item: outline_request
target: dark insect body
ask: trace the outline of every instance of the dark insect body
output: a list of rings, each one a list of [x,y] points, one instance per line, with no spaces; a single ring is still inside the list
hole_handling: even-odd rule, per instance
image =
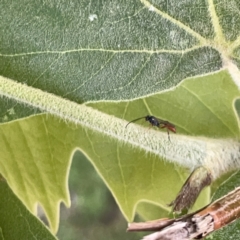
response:
[[[176,129],[175,125],[171,123],[168,121],[157,118],[153,116],[147,115],[148,116],[141,117],[133,120],[129,122],[126,126],[126,127],[131,123],[139,120],[145,118],[145,120],[149,122],[152,126],[155,126],[159,128],[166,128],[168,134],[168,138],[170,142],[170,138],[169,131],[171,131],[175,133],[176,133]]]

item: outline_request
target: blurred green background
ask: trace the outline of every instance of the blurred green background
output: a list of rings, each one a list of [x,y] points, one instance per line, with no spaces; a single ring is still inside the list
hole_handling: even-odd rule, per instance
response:
[[[96,240],[94,239],[103,240],[110,239],[119,240],[140,240],[144,234],[142,233],[126,233],[127,224],[116,203],[110,192],[91,164],[81,152],[77,151],[74,155],[69,178],[69,187],[71,198],[71,208],[66,208],[62,203],[61,207],[60,218],[60,227],[57,235],[60,240],[73,240],[77,239],[86,240]]]

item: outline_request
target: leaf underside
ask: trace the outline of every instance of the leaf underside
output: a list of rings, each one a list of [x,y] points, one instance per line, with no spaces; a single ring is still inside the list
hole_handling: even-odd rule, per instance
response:
[[[52,240],[56,239],[44,225],[36,217],[32,215],[13,193],[5,181],[1,177],[0,182],[0,196],[1,194],[0,209],[1,212],[0,217],[0,240],[13,239],[41,239]]]
[[[78,149],[86,155],[112,192],[121,210],[128,221],[132,221],[137,207],[140,214],[146,218],[164,217],[170,210],[167,206],[175,197],[189,173],[189,169],[169,162],[165,158],[146,153],[143,149],[133,148],[131,144],[121,142],[120,137],[112,138],[103,134],[92,126],[86,127],[70,122],[70,115],[62,119],[46,114],[39,114],[56,108],[57,116],[61,115],[61,106],[49,102],[47,108],[37,106],[40,101],[30,89],[41,89],[46,100],[52,94],[58,97],[91,107],[109,115],[129,121],[149,114],[167,120],[176,125],[177,134],[215,138],[226,138],[239,139],[240,92],[236,85],[239,74],[239,44],[240,17],[236,10],[239,4],[234,1],[203,2],[171,1],[100,1],[93,3],[86,1],[71,1],[71,5],[65,1],[44,3],[21,0],[8,3],[3,0],[0,4],[0,13],[4,17],[0,25],[2,35],[0,51],[0,75],[21,83],[29,90],[30,100],[27,102],[18,97],[17,89],[4,90],[0,80],[0,92],[2,96],[0,103],[1,138],[0,171],[13,191],[31,211],[35,213],[35,204],[39,202],[46,212],[52,230],[56,232],[58,225],[60,200],[70,205],[68,189],[68,174],[73,153]],[[195,207],[201,207],[209,202],[211,195],[210,189],[205,189]],[[146,132],[148,124],[143,120],[136,123],[147,127]],[[114,121],[108,128],[114,132]],[[76,110],[73,103],[71,110],[73,114]],[[232,63],[236,68],[233,74]]]

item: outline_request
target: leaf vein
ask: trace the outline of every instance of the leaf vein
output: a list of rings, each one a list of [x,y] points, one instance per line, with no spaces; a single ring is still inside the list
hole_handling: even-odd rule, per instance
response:
[[[206,45],[206,41],[207,40],[198,33],[193,30],[188,26],[187,26],[179,21],[175,19],[166,13],[156,8],[153,9],[159,14],[159,15],[168,20],[180,28],[184,30],[188,33],[195,37],[195,38],[199,40],[200,44]],[[148,8],[152,7],[152,5],[149,1],[145,0],[139,0]]]

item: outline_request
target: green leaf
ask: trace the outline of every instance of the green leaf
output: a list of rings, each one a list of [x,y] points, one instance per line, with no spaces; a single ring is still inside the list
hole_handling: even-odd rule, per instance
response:
[[[210,17],[191,22],[192,27],[178,19],[178,10],[170,14],[165,12],[169,6],[159,6],[150,11],[151,7],[147,1],[105,1],[92,4],[88,1],[72,1],[72,4],[62,1],[58,4],[48,3],[43,4],[39,1],[32,3],[26,0],[21,0],[21,4],[17,1],[12,2],[11,7],[3,1],[1,5],[1,14],[6,16],[5,21],[0,24],[0,31],[4,32],[2,41],[1,62],[0,70],[4,76],[34,87],[80,103],[84,101],[105,99],[116,100],[130,99],[164,90],[174,86],[185,78],[219,70],[222,66],[221,56],[204,37],[193,29],[199,29],[199,24],[208,37],[213,38],[212,26],[209,22]],[[202,16],[202,10],[193,4],[192,16]],[[205,3],[201,8],[205,9],[204,15],[208,15]],[[7,29],[11,26],[11,32]]]
[[[240,92],[236,86],[232,81],[227,71],[221,71],[221,72],[208,76],[189,79],[177,86],[174,90],[136,100],[123,103],[113,102],[109,102],[89,103],[88,105],[98,109],[99,110],[119,117],[131,120],[136,116],[144,116],[148,114],[156,116],[163,119],[166,119],[173,123],[177,126],[177,133],[188,135],[204,136],[218,138],[239,138],[240,130],[238,124],[239,120],[237,118],[232,106],[235,98],[240,97]]]
[[[165,217],[170,209],[165,205],[173,200],[187,177],[190,169],[203,165],[212,171],[214,179],[229,171],[239,168],[239,121],[240,78],[239,65],[239,52],[240,40],[238,28],[239,17],[235,10],[239,4],[231,0],[227,5],[224,1],[213,2],[163,1],[95,1],[47,2],[22,0],[0,3],[0,13],[4,17],[0,25],[2,35],[0,53],[0,80],[1,108],[0,121],[3,123],[0,128],[0,172],[7,180],[12,190],[33,213],[36,202],[42,205],[45,211],[53,231],[57,231],[60,201],[70,204],[67,186],[69,168],[74,150],[78,148],[86,155],[111,191],[128,222],[132,220],[137,207],[142,216],[149,218],[156,217],[156,210],[147,211],[146,202],[160,207],[159,217]],[[125,128],[127,121],[149,114],[167,120],[176,125],[177,134],[170,133],[171,142],[168,141],[167,133],[155,129],[147,130],[144,120],[138,122],[141,127],[134,123]],[[210,189],[205,189],[196,205],[196,209],[209,202],[211,195]],[[50,115],[36,115],[47,111]]]
[[[1,155],[1,174],[7,179],[10,186],[14,192],[21,199],[31,212],[35,212],[36,207],[35,205],[38,201],[45,211],[52,229],[56,231],[58,224],[60,199],[64,201],[66,205],[70,205],[69,193],[66,187],[67,183],[67,176],[60,173],[66,172],[68,168],[68,159],[70,158],[70,154],[69,144],[64,143],[62,139],[67,139],[66,134],[62,131],[57,130],[60,135],[51,136],[41,117],[37,117],[33,125],[29,124],[29,120],[18,121],[2,125],[0,130],[2,138],[0,140],[2,148]],[[58,139],[56,146],[55,139]]]
[[[0,240],[13,239],[41,239],[52,240],[56,239],[43,224],[36,217],[31,214],[17,197],[16,197],[3,179],[0,179],[0,196],[1,194],[0,209],[1,212],[0,217]]]
[[[144,155],[144,151],[135,152],[130,145],[126,146],[118,142],[118,139],[107,138],[103,135],[96,132],[82,128],[67,127],[65,123],[61,122],[57,119],[49,116],[41,115],[24,120],[10,123],[1,126],[1,135],[6,137],[0,142],[4,149],[0,153],[0,166],[4,177],[8,180],[9,184],[13,190],[32,211],[35,203],[38,202],[42,205],[50,221],[50,225],[55,231],[58,224],[58,210],[59,200],[63,200],[66,204],[70,204],[66,186],[70,161],[71,152],[75,146],[81,146],[81,149],[92,162],[99,173],[103,178],[115,197],[127,219],[133,219],[135,205],[140,199],[158,202],[163,208],[167,210],[165,202],[170,202],[174,197],[175,192],[181,187],[184,172],[172,164],[166,164],[153,156]],[[161,192],[168,191],[168,184],[171,180],[173,186],[172,193],[164,196]],[[158,172],[175,172],[169,176],[162,176],[160,179]],[[150,173],[151,176],[142,181],[142,176],[149,176]],[[41,142],[41,145],[34,147],[37,142]],[[109,148],[104,148],[106,144]],[[141,191],[138,190],[141,185]]]

